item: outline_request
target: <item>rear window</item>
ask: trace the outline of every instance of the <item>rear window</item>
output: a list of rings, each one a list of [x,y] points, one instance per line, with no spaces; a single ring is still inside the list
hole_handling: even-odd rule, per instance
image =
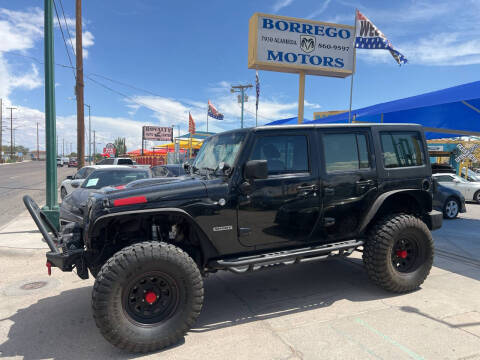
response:
[[[425,162],[422,141],[419,132],[381,132],[380,135],[381,139],[384,165],[385,168],[393,168],[417,166],[422,166]]]
[[[117,164],[120,165],[133,165],[133,163],[131,159],[118,159],[118,160]]]

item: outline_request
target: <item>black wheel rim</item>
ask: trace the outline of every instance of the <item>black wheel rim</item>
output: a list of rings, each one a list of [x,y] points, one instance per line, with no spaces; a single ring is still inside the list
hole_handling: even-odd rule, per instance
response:
[[[162,272],[151,272],[139,276],[134,279],[124,288],[123,295],[123,308],[130,319],[136,323],[142,325],[152,325],[160,323],[168,319],[175,313],[178,303],[179,293],[177,284],[173,278]]]
[[[411,237],[404,237],[396,241],[392,249],[392,253],[391,257],[393,266],[398,272],[403,273],[407,273],[415,271],[419,267],[421,263],[422,254],[421,254],[418,242],[415,238]]]

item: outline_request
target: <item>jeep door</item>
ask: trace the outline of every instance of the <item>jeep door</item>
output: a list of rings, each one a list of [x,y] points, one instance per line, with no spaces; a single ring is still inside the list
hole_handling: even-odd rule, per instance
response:
[[[346,239],[354,236],[363,218],[367,213],[374,201],[377,193],[377,180],[375,163],[373,153],[373,143],[371,133],[368,128],[350,128],[340,129],[325,129],[320,132],[323,158],[323,165],[321,170],[323,203],[323,225],[324,237],[329,241]]]
[[[316,145],[312,128],[307,129],[293,129],[274,131],[258,131],[254,132],[249,144],[250,152],[245,160],[267,160],[268,172],[268,178],[253,180],[249,191],[241,195],[239,200],[238,211],[239,240],[243,245],[261,247],[310,239],[317,222],[320,212],[320,205],[318,167],[312,159],[312,153],[317,153]]]

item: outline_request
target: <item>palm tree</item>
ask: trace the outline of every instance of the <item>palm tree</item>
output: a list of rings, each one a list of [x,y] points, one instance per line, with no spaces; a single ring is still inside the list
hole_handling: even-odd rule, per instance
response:
[[[125,138],[119,138],[121,137],[114,139],[114,145],[116,149],[116,152],[117,156],[126,154],[127,153],[126,140]]]

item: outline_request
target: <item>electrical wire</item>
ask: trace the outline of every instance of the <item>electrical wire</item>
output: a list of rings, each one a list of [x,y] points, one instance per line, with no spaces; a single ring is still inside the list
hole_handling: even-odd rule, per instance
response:
[[[72,68],[73,69],[73,64],[71,59],[69,50],[68,49],[68,45],[67,45],[63,30],[62,25],[60,21],[55,0],[53,2],[56,15],[57,19],[61,32],[61,33],[65,47],[70,64]],[[76,75],[74,70],[73,70],[72,70],[74,77],[76,80]]]
[[[71,35],[71,33],[69,29],[64,10],[62,0],[59,0],[59,1],[61,8],[66,29],[69,36],[69,39],[72,50],[72,53],[75,54],[75,49],[73,45],[73,41]]]

